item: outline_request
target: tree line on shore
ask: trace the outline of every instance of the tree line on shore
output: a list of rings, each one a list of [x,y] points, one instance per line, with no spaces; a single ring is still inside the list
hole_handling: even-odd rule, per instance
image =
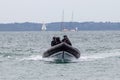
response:
[[[67,30],[75,29],[77,26],[78,31],[85,30],[93,31],[96,30],[102,31],[109,30],[120,30],[120,22],[53,22],[51,23],[46,23],[47,31],[61,31],[61,29],[69,29]],[[0,26],[0,31],[41,31],[42,23],[37,23],[25,22],[23,23],[7,23],[5,24],[1,23]]]

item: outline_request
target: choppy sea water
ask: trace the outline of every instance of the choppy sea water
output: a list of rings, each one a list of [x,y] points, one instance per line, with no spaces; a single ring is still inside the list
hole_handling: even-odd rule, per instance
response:
[[[81,31],[79,32],[0,32],[0,80],[120,80],[120,31]],[[43,59],[42,56],[43,52],[49,48],[50,48],[50,42],[53,36],[58,36],[62,38],[64,34],[68,35],[71,41],[73,46],[79,49],[81,53],[81,57],[77,60],[69,63],[55,63],[49,59]]]

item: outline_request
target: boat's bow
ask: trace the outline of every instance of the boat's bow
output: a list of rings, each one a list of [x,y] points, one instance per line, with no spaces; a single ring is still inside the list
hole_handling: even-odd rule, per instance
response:
[[[76,58],[76,59],[80,57],[80,51],[77,49],[71,46],[64,42],[61,43],[52,47],[43,53],[43,56],[44,58],[51,57],[58,55],[61,55],[61,58],[64,58],[62,57],[63,55],[65,59],[66,57],[66,55],[70,57],[70,56]]]

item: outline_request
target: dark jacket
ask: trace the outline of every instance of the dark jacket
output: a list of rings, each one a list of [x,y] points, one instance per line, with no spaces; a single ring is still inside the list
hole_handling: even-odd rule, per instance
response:
[[[61,43],[60,38],[58,37],[53,37],[53,40],[51,42],[51,46],[53,46]]]
[[[56,44],[60,44],[61,42],[60,38],[58,36],[56,39]]]
[[[53,37],[53,40],[51,42],[51,46],[57,45],[56,44],[56,37]]]
[[[64,38],[62,41],[62,42],[66,42],[68,44],[72,46],[72,45],[69,39],[68,38]]]
[[[52,40],[54,41],[51,41],[51,46],[52,46],[56,45],[56,41]]]

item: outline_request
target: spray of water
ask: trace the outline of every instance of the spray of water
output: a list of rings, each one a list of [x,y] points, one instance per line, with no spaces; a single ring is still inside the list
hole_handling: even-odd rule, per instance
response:
[[[26,57],[22,59],[20,59],[20,61],[29,60],[36,61],[40,60],[38,61],[53,61],[53,59],[51,58],[44,58],[40,55],[31,55],[33,56]]]
[[[112,50],[112,51],[101,53],[95,53],[94,55],[84,56],[80,56],[82,57],[78,60],[80,61],[92,61],[106,58],[113,57],[120,56],[120,50]]]
[[[101,53],[93,53],[93,55],[86,55],[82,56],[78,59],[77,60],[73,60],[70,62],[75,62],[88,61],[93,61],[102,59],[112,57],[120,56],[120,50],[112,50],[112,51]],[[35,60],[44,61],[54,61],[54,59],[52,58],[44,58],[40,55],[33,55],[26,57],[22,59],[19,60],[32,60],[37,61]]]

